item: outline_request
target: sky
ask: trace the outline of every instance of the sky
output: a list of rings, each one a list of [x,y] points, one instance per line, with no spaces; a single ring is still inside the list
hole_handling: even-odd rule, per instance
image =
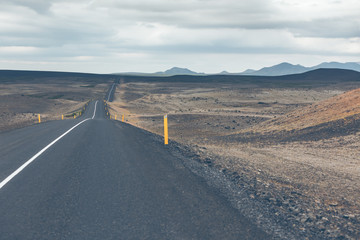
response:
[[[131,72],[152,72],[163,71],[175,66],[187,68],[197,72],[216,73],[225,70],[231,72],[241,72],[247,69],[256,69],[284,62],[312,66],[326,61],[351,62],[360,62],[360,0],[191,0],[28,0],[0,0],[0,69],[45,70],[102,73]]]

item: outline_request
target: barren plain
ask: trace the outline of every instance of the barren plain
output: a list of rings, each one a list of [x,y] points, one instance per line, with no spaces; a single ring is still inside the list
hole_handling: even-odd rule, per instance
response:
[[[32,77],[32,73],[21,73],[21,77],[15,77],[14,81],[11,76],[1,76],[0,83],[0,131],[9,130],[37,123],[39,113],[41,117],[41,121],[58,120],[62,118],[62,114],[66,118],[73,117],[74,114],[78,114],[87,102],[93,98],[103,98],[109,86],[108,78],[101,77],[91,78],[67,76],[67,77],[46,76]]]
[[[311,238],[357,239],[360,235],[360,176],[360,135],[355,126],[340,122],[353,117],[358,113],[357,109],[359,90],[343,95],[347,91],[360,87],[358,83],[351,85],[332,85],[312,87],[281,87],[238,83],[223,83],[173,82],[169,81],[153,82],[142,81],[132,82],[123,82],[117,86],[114,103],[110,103],[110,112],[114,115],[125,115],[126,122],[163,136],[163,115],[168,114],[170,139],[188,146],[195,152],[202,163],[225,173],[254,199],[267,203],[275,216]],[[327,134],[319,135],[315,132],[315,138],[312,129],[325,129]],[[347,102],[340,103],[344,97],[350,96]],[[320,128],[321,124],[328,124],[326,128]],[[309,132],[303,133],[304,128]]]

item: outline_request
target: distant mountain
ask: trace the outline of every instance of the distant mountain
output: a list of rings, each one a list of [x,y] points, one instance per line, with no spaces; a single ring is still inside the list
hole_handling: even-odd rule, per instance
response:
[[[255,70],[249,69],[245,71],[240,73],[231,73],[227,71],[223,71],[219,73],[215,74],[211,74],[214,75],[250,75],[254,72],[257,70]]]
[[[300,65],[294,65],[285,62],[271,67],[265,67],[257,71],[250,73],[251,75],[268,76],[286,75],[293,74],[302,73],[307,71],[309,70],[305,67]]]
[[[313,67],[312,68],[312,69],[329,68],[343,69],[359,71],[360,73],[360,64],[355,62],[340,63],[338,62],[325,62]]]
[[[253,69],[248,69],[245,71],[241,73],[244,74],[251,74],[257,71]]]
[[[265,67],[259,70],[252,70],[250,69],[245,71],[240,74],[242,75],[246,75],[269,76],[278,76],[285,75],[302,73],[317,69],[326,68],[341,69],[352,70],[360,72],[360,64],[353,62],[344,63],[332,62],[325,62],[315,66],[311,67],[305,67],[301,65],[295,65],[288,63],[285,62],[271,67]]]
[[[174,67],[170,69],[165,71],[166,72],[157,72],[154,74],[159,75],[165,75],[169,76],[178,75],[203,75],[203,73],[198,73],[190,70],[186,68],[185,68]]]

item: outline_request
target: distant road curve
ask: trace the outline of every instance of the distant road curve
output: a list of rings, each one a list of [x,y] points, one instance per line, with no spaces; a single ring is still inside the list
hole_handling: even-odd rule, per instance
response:
[[[109,91],[108,90],[107,99],[108,102],[112,102],[113,100],[113,98],[116,86],[116,83],[113,83]]]

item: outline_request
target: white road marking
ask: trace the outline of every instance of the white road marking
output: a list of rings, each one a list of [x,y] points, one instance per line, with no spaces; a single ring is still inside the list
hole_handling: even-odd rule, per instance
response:
[[[108,96],[107,101],[109,101],[111,93],[115,85],[115,84],[114,82]]]
[[[94,118],[96,113],[96,109],[98,101],[95,102],[95,107],[94,112],[92,118],[93,120]]]
[[[86,121],[91,120],[89,119],[91,118],[87,118],[74,126],[57,138],[41,150],[32,157],[16,170],[6,178],[0,183],[0,189],[5,186],[8,182],[18,174],[24,169],[38,157],[49,148],[58,141],[74,129]],[[96,101],[95,106],[93,117],[91,119],[93,119],[95,115],[96,110],[96,106],[98,101]]]

